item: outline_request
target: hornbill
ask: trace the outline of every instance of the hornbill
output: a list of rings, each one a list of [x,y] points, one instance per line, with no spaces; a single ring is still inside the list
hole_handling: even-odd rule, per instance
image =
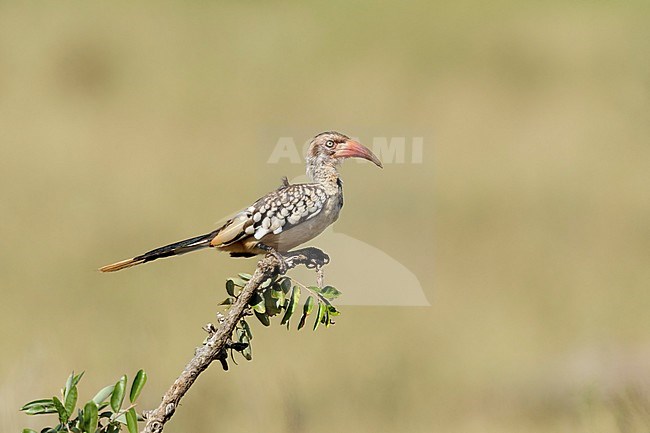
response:
[[[267,194],[229,220],[222,226],[212,232],[158,248],[132,258],[101,267],[101,272],[113,272],[157,259],[181,254],[205,248],[213,248],[229,252],[232,257],[250,257],[260,254],[271,254],[282,260],[282,254],[316,237],[337,220],[343,204],[342,183],[339,176],[338,167],[343,159],[354,157],[366,159],[381,167],[381,162],[369,149],[343,134],[336,132],[323,132],[314,137],[311,141],[306,159],[307,173],[312,182],[301,184],[289,184],[285,181],[280,188]]]

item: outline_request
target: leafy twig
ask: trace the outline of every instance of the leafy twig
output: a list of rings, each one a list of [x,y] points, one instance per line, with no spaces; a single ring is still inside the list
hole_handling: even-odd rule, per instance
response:
[[[143,433],[161,433],[165,424],[170,420],[183,397],[188,391],[200,374],[214,361],[220,359],[232,343],[231,338],[235,329],[247,312],[251,298],[265,281],[279,275],[280,262],[274,257],[269,255],[259,261],[255,272],[247,282],[227,312],[216,331],[210,333],[204,344],[196,350],[195,354],[183,371],[164,395],[158,408],[143,414],[146,421]],[[329,257],[321,251],[315,248],[306,248],[292,253],[284,259],[287,270],[302,264],[310,268],[318,268],[329,262]]]

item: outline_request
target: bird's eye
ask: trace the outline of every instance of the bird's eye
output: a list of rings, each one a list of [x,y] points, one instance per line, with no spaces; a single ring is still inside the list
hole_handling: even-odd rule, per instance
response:
[[[335,144],[332,140],[327,140],[325,144],[327,148],[333,148]]]

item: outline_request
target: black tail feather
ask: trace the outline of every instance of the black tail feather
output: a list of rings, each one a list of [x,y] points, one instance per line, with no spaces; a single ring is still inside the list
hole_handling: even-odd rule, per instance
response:
[[[176,255],[180,255],[189,252],[200,249],[205,248],[210,246],[210,242],[216,234],[216,232],[212,232],[207,234],[184,240],[154,249],[132,259],[134,260],[143,263],[149,262],[157,259]]]
[[[161,258],[182,254],[196,250],[209,247],[212,239],[218,234],[219,229],[210,233],[181,241],[152,250],[134,258],[120,261],[98,268],[102,272],[113,272],[117,271]]]

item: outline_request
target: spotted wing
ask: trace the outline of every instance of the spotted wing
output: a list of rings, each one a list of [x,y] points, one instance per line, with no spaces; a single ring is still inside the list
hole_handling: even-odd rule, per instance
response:
[[[317,184],[293,184],[279,189],[270,193],[256,201],[253,205],[238,214],[227,222],[211,242],[213,246],[227,246],[250,236],[260,241],[269,233],[277,235],[284,231],[318,215],[323,209],[327,196],[323,187]]]

